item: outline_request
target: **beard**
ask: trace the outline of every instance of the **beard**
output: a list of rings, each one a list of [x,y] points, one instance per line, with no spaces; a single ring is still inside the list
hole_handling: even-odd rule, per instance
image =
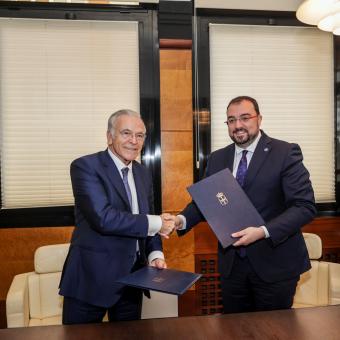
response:
[[[234,142],[235,144],[239,146],[246,147],[250,145],[256,138],[258,134],[258,130],[257,133],[255,135],[251,135],[247,129],[243,128],[235,128],[230,135],[230,137]],[[241,132],[243,133],[241,134],[237,134]]]

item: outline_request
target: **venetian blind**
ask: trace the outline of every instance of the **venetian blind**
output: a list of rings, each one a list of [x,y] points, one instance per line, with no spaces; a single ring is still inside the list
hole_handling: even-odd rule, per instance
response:
[[[2,208],[38,207],[72,205],[73,201],[69,172],[69,167],[72,160],[80,156],[105,149],[107,119],[112,112],[122,108],[139,109],[139,67],[138,22],[118,22],[6,19],[0,19],[0,73],[1,165],[1,190]]]
[[[225,124],[227,103],[233,98],[240,95],[250,95],[258,100],[263,117],[262,128],[270,136],[299,144],[303,152],[305,165],[310,173],[317,202],[333,202],[335,199],[334,116],[333,38],[331,34],[323,32],[315,28],[229,25],[210,24],[210,42],[211,106],[211,135],[212,151],[231,143]]]

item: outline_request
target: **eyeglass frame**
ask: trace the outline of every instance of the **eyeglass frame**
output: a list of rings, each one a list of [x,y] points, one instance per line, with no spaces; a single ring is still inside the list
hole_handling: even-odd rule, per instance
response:
[[[146,134],[141,132],[139,133],[135,133],[132,131],[128,129],[124,129],[124,130],[119,131],[120,136],[125,140],[132,140],[135,136],[136,141],[140,143],[144,142],[146,138],[147,135]]]
[[[249,120],[255,118],[259,116],[258,114],[251,116],[248,114],[244,114],[237,118],[233,117],[229,117],[224,123],[228,125],[228,126],[233,125],[235,125],[237,121],[240,121],[240,123],[244,124],[248,123]],[[231,119],[233,120],[231,121],[227,121]]]

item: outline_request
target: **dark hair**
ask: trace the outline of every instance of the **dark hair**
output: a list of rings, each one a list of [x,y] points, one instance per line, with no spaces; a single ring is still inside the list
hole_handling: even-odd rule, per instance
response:
[[[227,111],[230,106],[230,105],[235,104],[241,103],[243,101],[248,101],[252,103],[257,114],[258,116],[260,113],[259,106],[257,102],[254,98],[247,96],[239,96],[234,98],[229,102],[229,103],[227,107]]]

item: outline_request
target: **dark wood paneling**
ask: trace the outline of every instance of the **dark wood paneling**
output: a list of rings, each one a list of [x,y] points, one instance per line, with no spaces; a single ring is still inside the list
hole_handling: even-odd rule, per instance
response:
[[[175,39],[160,39],[160,40],[159,44],[161,49],[188,49],[190,50],[192,46],[192,40],[188,40],[180,39],[181,40]]]
[[[195,305],[195,301],[196,297],[195,290],[189,290],[179,297],[178,302],[178,307],[179,317],[189,316],[196,315]]]
[[[304,227],[302,231],[307,232],[318,234],[322,240],[323,251],[322,252],[322,259],[326,261],[335,262],[340,263],[340,217],[319,217],[309,224]]]
[[[210,227],[206,222],[203,222],[199,224],[194,228],[195,240],[195,254],[217,254],[217,247],[218,243],[217,239],[215,235],[212,231]]]
[[[196,285],[196,314],[199,315],[217,314],[221,314],[223,310],[222,299],[220,276],[218,271],[217,256],[216,252],[211,254],[195,254],[195,272],[203,274],[203,275]]]
[[[0,300],[0,328],[7,328],[6,310],[6,300]]]

